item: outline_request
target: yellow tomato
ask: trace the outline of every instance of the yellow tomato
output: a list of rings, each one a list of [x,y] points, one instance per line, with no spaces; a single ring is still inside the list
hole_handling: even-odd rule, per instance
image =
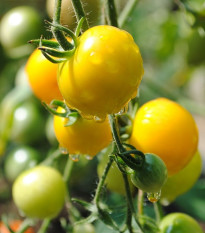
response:
[[[133,131],[130,139],[130,143],[140,150],[146,153],[153,153],[161,157],[165,163],[167,167],[169,176],[174,175],[185,167],[192,158],[195,153],[197,149],[198,141],[198,132],[196,124],[191,114],[184,108],[175,102],[172,101],[165,98],[158,98],[144,104],[138,111],[135,117],[133,125]]]
[[[105,25],[101,25],[88,29],[79,39],[79,44],[73,57],[68,61],[62,64],[59,71],[58,82],[60,90],[67,103],[70,107],[78,110],[84,117],[93,116],[97,116],[98,118],[105,119],[107,114],[117,113],[124,108],[131,98],[135,97],[143,74],[143,67],[142,60],[138,46],[135,43],[131,35],[127,32],[111,26]]]
[[[174,201],[179,195],[181,195],[186,192],[192,187],[199,177],[201,173],[202,169],[202,159],[198,151],[197,152],[193,157],[192,159],[184,169],[180,171],[176,174],[168,178],[166,182],[163,186],[161,192],[161,198],[160,200],[163,205],[167,205]]]
[[[104,148],[111,142],[112,138],[111,129],[107,118],[104,122],[97,122],[93,120],[87,120],[81,117],[79,117],[75,123],[69,126],[65,126],[69,121],[70,119],[57,116],[54,116],[54,129],[56,137],[61,147],[66,148],[70,155],[77,155],[81,154],[85,155],[94,156]],[[62,108],[58,108],[59,113],[63,111]]]
[[[62,100],[62,97],[58,87],[57,79],[58,65],[51,62],[44,57],[40,50],[36,49],[31,55],[28,60],[25,68],[27,76],[28,76],[29,83],[33,92],[36,96],[38,98],[42,101],[43,101],[49,104],[53,99],[57,99]]]

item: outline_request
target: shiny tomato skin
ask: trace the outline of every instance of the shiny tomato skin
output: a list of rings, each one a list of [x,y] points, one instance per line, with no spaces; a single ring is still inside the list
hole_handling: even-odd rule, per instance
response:
[[[38,11],[36,11],[32,6],[21,5],[23,6],[18,6],[11,9],[5,13],[1,20],[0,27],[0,41],[5,50],[9,56],[16,58],[20,57],[23,53],[27,54],[33,50],[32,46],[28,45],[28,41],[35,38],[39,38],[42,32],[42,20]]]
[[[62,100],[62,96],[60,92],[58,87],[57,80],[58,65],[51,62],[44,57],[40,50],[36,49],[30,56],[27,61],[25,68],[25,71],[27,75],[30,86],[35,96],[42,101],[46,102],[48,104],[54,99]]]
[[[42,165],[39,165],[35,167],[25,171],[18,176],[13,185],[12,190],[13,198],[14,202],[21,212],[28,217],[41,219],[48,218],[53,218],[57,216],[61,210],[64,204],[65,197],[66,191],[65,183],[61,174],[54,168]]]
[[[4,162],[4,173],[8,181],[13,182],[21,172],[25,170],[35,166],[40,162],[41,158],[41,156],[39,152],[33,148],[28,146],[23,145],[12,148],[7,154],[6,154]]]
[[[73,56],[70,60],[60,65],[58,79],[59,88],[67,104],[72,108],[76,109],[85,117],[96,116],[101,119],[105,119],[107,114],[118,113],[124,108],[131,98],[135,97],[144,72],[143,69],[142,58],[138,47],[129,33],[112,26],[104,25],[89,28],[79,39],[79,44]]]
[[[60,147],[66,148],[70,154],[75,155],[75,154],[79,155],[80,154],[85,155],[94,156],[103,149],[108,146],[112,139],[111,129],[107,118],[104,122],[97,122],[93,120],[89,120],[79,117],[75,123],[69,126],[65,126],[69,121],[69,119],[57,116],[54,116],[54,129],[56,137],[59,143]],[[58,108],[57,112],[62,112],[63,110],[62,108]]]
[[[187,111],[184,107],[177,103],[173,101],[166,98],[156,98],[146,103],[140,107],[135,116],[133,126],[133,130],[130,139],[130,143],[138,149],[145,153],[153,153],[159,156],[165,163],[167,167],[168,171],[168,175],[171,176],[175,174],[184,168],[192,158],[197,150],[198,142],[198,131],[196,123],[191,113]]]

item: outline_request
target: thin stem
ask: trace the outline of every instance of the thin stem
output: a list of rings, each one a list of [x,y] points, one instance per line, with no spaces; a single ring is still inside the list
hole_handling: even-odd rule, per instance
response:
[[[137,223],[138,227],[141,231],[142,232],[140,225],[137,219],[136,218],[135,214],[135,210],[132,199],[132,195],[131,193],[128,179],[127,174],[122,172],[123,177],[125,186],[127,201],[127,225],[130,232],[132,232],[131,220],[132,214],[134,215],[136,223]],[[109,115],[109,119],[112,132],[113,138],[117,148],[118,152],[121,153],[125,152],[125,150],[121,142],[119,134],[119,131],[117,127],[117,120],[115,115],[113,114],[111,115]],[[129,214],[132,213],[131,215]]]
[[[70,42],[69,44],[66,38],[63,33],[64,32],[59,31],[57,28],[53,27],[51,27],[53,34],[56,39],[64,50],[69,50],[71,47]],[[60,18],[61,8],[62,0],[55,0],[54,12],[53,19],[53,23],[56,24],[60,24]]]
[[[121,13],[118,19],[119,26],[120,28],[123,27],[123,26],[131,13],[132,13],[136,5],[139,0],[129,0],[128,2]]]
[[[119,153],[123,153],[125,150],[121,142],[119,134],[119,131],[117,127],[117,119],[115,115],[113,114],[114,115],[109,115],[109,119],[111,128],[114,141],[117,147]]]
[[[85,31],[89,28],[89,24],[87,19],[82,5],[81,0],[71,0],[72,2],[73,7],[76,15],[77,21],[81,21],[79,20],[84,17],[85,19],[83,23],[83,24],[82,28],[84,32]]]
[[[103,175],[102,175],[98,184],[94,199],[94,203],[95,203],[98,208],[99,206],[99,200],[101,191],[105,181],[106,177],[113,162],[114,161],[113,158],[109,157],[109,160],[103,172]]]
[[[64,167],[64,172],[63,177],[66,183],[69,181],[71,174],[74,162],[72,161],[74,160],[72,160],[68,157],[65,168]]]
[[[144,213],[144,192],[143,191],[139,189],[138,192],[138,213],[141,215],[145,214]]]
[[[161,219],[162,219],[164,214],[163,213],[162,207],[159,202],[155,202],[154,205],[154,209],[157,223],[159,223]]]
[[[68,182],[69,182],[72,170],[74,163],[68,156],[67,160],[64,170],[64,172],[63,177],[66,184],[67,189],[66,196],[66,206],[65,204],[68,213],[69,215],[69,220],[72,222],[70,223],[74,223],[76,219],[79,219],[80,215],[78,211],[72,204],[71,198],[70,195]]]
[[[134,212],[134,205],[133,205],[131,193],[128,180],[127,175],[128,174],[122,173],[124,181],[126,193],[127,201],[127,211],[126,222],[129,232],[131,233],[133,232],[132,227],[132,215]]]
[[[117,27],[118,27],[117,15],[115,5],[114,0],[106,0],[106,6],[107,14],[107,18],[109,25],[111,25]]]
[[[49,225],[51,220],[49,219],[44,219],[39,230],[38,229],[38,233],[46,233],[46,231]]]

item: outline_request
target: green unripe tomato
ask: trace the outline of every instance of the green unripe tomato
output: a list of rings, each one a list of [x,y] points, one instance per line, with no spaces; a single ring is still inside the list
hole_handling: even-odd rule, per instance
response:
[[[19,209],[27,216],[33,218],[37,218],[41,219],[48,218],[53,218],[57,216],[61,210],[64,204],[66,189],[64,181],[62,176],[55,168],[40,165],[25,171],[18,176],[13,185],[12,191],[13,197],[14,202]]]
[[[203,233],[203,231],[202,229],[195,219],[194,219],[188,215],[183,213],[171,213],[164,217],[160,223],[159,228],[160,226],[160,233]]]
[[[28,100],[21,104],[14,110],[12,124],[10,135],[10,139],[15,142],[22,143],[31,143],[35,141],[41,140],[44,135],[44,130],[43,132],[44,126],[44,118],[37,104],[33,101]]]
[[[151,193],[155,193],[160,192],[161,189],[163,185],[167,179],[167,169],[165,164],[162,160],[161,158],[154,154],[149,153],[145,153],[145,160],[141,167],[138,168],[140,169],[135,170],[133,174],[131,174],[131,180],[134,185],[145,192]]]
[[[186,192],[192,187],[199,177],[201,173],[202,169],[202,159],[198,151],[197,152],[193,157],[186,167],[173,176],[169,177],[163,186],[161,192],[161,196],[160,201],[163,205],[167,205],[174,201],[179,195],[181,195]]]
[[[4,164],[4,172],[7,179],[11,182],[13,182],[21,172],[37,165],[41,159],[41,156],[39,152],[31,147],[27,146],[18,146],[10,151],[6,156]]]
[[[32,39],[39,38],[41,34],[42,23],[39,14],[33,7],[27,6],[20,6],[13,8],[10,10],[2,17],[0,25],[0,41],[5,50],[9,56],[14,57],[19,57],[23,55],[24,53],[28,54],[32,51],[32,47],[28,46],[28,41]]]

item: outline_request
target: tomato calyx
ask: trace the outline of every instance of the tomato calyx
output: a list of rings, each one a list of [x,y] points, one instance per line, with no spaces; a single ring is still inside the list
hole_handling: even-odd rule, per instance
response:
[[[74,124],[80,116],[79,112],[78,112],[75,110],[69,108],[63,101],[57,100],[52,100],[50,104],[50,106],[44,102],[43,103],[44,107],[52,114],[61,117],[66,118],[70,119],[69,120],[65,126],[69,126]],[[57,111],[58,107],[64,108],[62,109],[65,111],[61,112]]]
[[[38,46],[38,48],[42,53],[50,62],[55,63],[60,63],[65,61],[72,57],[78,45],[78,37],[81,31],[82,26],[85,19],[83,16],[79,21],[76,29],[75,32],[57,23],[53,23],[46,20],[45,21],[50,27],[56,31],[61,32],[62,34],[63,40],[56,38],[58,42],[54,41],[46,40],[41,38],[37,40],[31,40],[28,42]],[[66,36],[68,36],[72,39],[71,42],[67,39],[66,40]],[[54,35],[55,37],[55,32]]]

